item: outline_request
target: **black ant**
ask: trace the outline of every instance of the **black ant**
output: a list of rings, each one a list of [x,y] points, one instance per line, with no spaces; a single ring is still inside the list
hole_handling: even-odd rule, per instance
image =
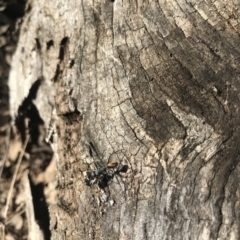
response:
[[[95,170],[96,171],[87,172],[86,175],[85,181],[86,185],[90,186],[96,183],[97,183],[100,188],[104,188],[108,186],[109,181],[112,180],[115,175],[122,173],[126,173],[128,169],[128,165],[124,165],[117,169],[118,163],[114,161],[110,161],[105,167],[101,167]]]

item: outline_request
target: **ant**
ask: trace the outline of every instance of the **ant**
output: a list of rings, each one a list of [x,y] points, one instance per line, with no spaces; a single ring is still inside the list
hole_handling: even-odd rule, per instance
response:
[[[112,160],[107,163],[107,166],[102,167],[98,167],[95,171],[86,172],[85,181],[86,185],[91,186],[96,183],[97,183],[100,188],[102,189],[108,186],[109,181],[112,180],[115,175],[119,175],[121,173],[126,173],[128,169],[128,165],[124,165],[119,168],[118,166],[118,162]],[[91,148],[89,148],[90,154],[92,157],[92,149],[96,152],[96,151],[91,142],[90,141],[90,146]]]
[[[100,188],[104,188],[108,186],[108,182],[113,179],[114,176],[121,173],[126,173],[128,169],[128,165],[123,165],[122,167],[118,168],[117,169],[118,163],[114,161],[110,161],[105,167],[101,167],[95,170],[96,171],[87,172],[86,175],[85,181],[86,185],[91,186],[96,183],[98,183],[98,185]]]

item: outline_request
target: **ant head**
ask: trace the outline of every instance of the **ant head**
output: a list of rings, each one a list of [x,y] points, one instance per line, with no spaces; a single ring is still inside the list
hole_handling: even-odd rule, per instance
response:
[[[123,165],[119,170],[119,172],[126,173],[128,169],[128,165]]]

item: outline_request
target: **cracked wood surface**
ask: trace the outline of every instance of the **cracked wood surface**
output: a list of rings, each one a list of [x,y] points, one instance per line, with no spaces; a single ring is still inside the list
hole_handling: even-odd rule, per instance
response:
[[[47,1],[28,1],[31,9],[25,16],[10,78],[11,104],[12,112],[27,94],[32,83],[43,75],[45,81],[36,102],[47,125],[51,120],[51,112],[56,110],[57,115],[54,122],[57,139],[54,145],[57,156],[58,186],[59,195],[57,206],[50,206],[52,239],[216,239],[239,239],[239,174],[240,170],[239,161],[239,97],[240,80],[239,63],[239,2],[223,0],[209,1],[182,0],[154,1],[89,0],[75,1]],[[110,158],[129,166],[129,171],[121,177],[116,176],[105,191],[98,189],[96,185],[89,187],[84,184],[83,171],[94,170],[94,162],[99,159],[105,166]],[[93,158],[88,150],[90,141],[97,151],[97,157]]]

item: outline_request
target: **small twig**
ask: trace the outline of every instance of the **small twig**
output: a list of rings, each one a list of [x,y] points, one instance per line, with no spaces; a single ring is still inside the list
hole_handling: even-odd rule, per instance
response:
[[[12,216],[9,220],[5,222],[5,225],[7,225],[11,223],[13,218],[17,215],[21,215],[22,214],[26,211],[25,208],[23,209]]]
[[[15,170],[11,183],[10,188],[8,194],[5,210],[3,213],[3,218],[6,219],[7,213],[9,206],[11,198],[14,185],[14,183],[15,183],[18,172],[21,162],[22,159],[24,155],[26,147],[28,143],[30,136],[29,138],[29,134],[26,134],[26,138],[24,143],[23,148],[19,156]]]

